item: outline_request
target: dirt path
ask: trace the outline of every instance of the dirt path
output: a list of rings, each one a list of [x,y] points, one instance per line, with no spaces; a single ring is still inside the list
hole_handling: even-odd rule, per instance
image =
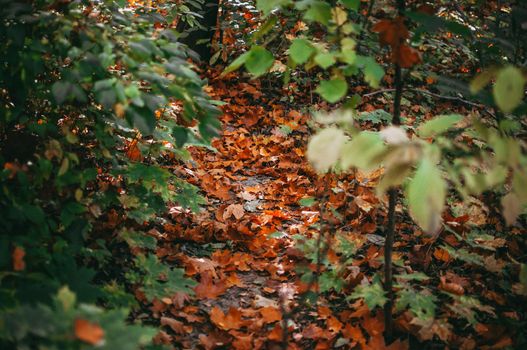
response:
[[[329,306],[328,300],[319,297],[317,305],[295,308],[309,283],[305,277],[303,283],[295,269],[303,266],[305,271],[312,272],[317,268],[294,245],[295,237],[306,237],[313,246],[318,229],[319,214],[317,205],[307,206],[298,205],[302,199],[320,197],[314,189],[351,187],[352,182],[328,183],[317,178],[305,161],[304,152],[309,132],[307,125],[308,117],[276,100],[270,100],[261,93],[260,81],[240,83],[216,80],[210,93],[217,99],[226,102],[222,118],[223,134],[211,144],[216,151],[199,148],[190,149],[193,160],[178,170],[203,190],[208,202],[200,214],[191,214],[176,207],[171,210],[172,221],[164,225],[166,239],[158,253],[159,257],[185,267],[187,274],[198,282],[194,296],[178,295],[174,298],[155,302],[152,309],[155,318],[160,318],[164,331],[157,336],[158,342],[184,349],[281,349],[285,311],[288,324],[289,349],[311,349],[350,348],[365,341],[360,328],[347,323],[350,316],[367,318],[378,342],[382,330],[382,319],[371,317],[362,304],[358,305],[355,315],[347,308],[334,309],[343,303],[334,295],[332,299],[333,311]],[[345,190],[334,190],[330,199],[336,206],[345,204]],[[367,254],[373,259],[377,248]],[[355,216],[360,219],[355,208]]]

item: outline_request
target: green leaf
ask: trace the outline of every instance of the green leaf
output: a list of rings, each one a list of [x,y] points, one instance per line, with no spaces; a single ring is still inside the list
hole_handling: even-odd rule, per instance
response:
[[[266,15],[270,14],[273,10],[286,6],[292,3],[291,2],[290,0],[256,0],[257,8],[263,12],[265,16]]]
[[[195,281],[185,278],[183,269],[171,269],[166,265],[160,262],[156,256],[151,254],[146,257],[142,254],[136,258],[136,263],[137,267],[143,270],[145,274],[142,280],[142,288],[148,300],[170,296],[177,292],[183,292],[191,295],[194,291],[190,288],[196,285]]]
[[[393,116],[389,113],[382,109],[378,109],[370,112],[363,112],[358,115],[358,119],[362,121],[368,121],[374,124],[378,124],[390,122],[392,120]]]
[[[322,24],[327,26],[332,17],[331,11],[332,9],[330,5],[324,2],[318,1],[314,1],[309,8],[304,14],[303,18],[307,21],[314,22],[318,22]],[[302,2],[298,2],[299,5]]]
[[[308,40],[302,39],[294,39],[289,49],[289,54],[292,60],[297,64],[302,64],[308,61],[313,54],[316,50],[311,44]]]
[[[411,273],[398,274],[394,277],[398,280],[407,281],[425,281],[431,279],[427,275],[421,272],[415,272]]]
[[[374,310],[376,306],[382,307],[388,300],[383,289],[379,281],[375,281],[370,285],[361,285],[357,286],[352,294],[347,299],[352,299],[363,298],[366,304],[370,310]]]
[[[301,199],[300,198],[299,203],[298,201],[299,205],[306,207],[309,207],[316,203],[316,199],[313,197],[305,197]]]
[[[333,79],[328,81],[322,81],[318,87],[317,86],[316,92],[320,94],[325,100],[331,103],[335,103],[342,99],[346,95],[348,88],[346,81],[342,79],[338,78]]]
[[[245,66],[250,73],[257,77],[267,72],[268,69],[272,66],[274,62],[274,58],[271,52],[260,46],[253,46],[249,52],[248,51],[248,56],[245,62]]]
[[[264,36],[270,31],[273,29],[276,24],[278,20],[277,16],[273,15],[268,18],[259,28],[257,32],[256,32],[252,35],[251,40],[254,44],[257,40]]]
[[[470,83],[469,87],[472,94],[476,94],[480,91],[492,81],[496,75],[497,71],[497,67],[491,67],[493,68],[488,68],[484,70],[473,79]]]
[[[318,53],[314,58],[314,60],[321,68],[326,69],[335,64],[336,63],[336,59],[334,54],[330,53]]]
[[[524,93],[525,79],[521,70],[513,66],[507,66],[499,71],[493,89],[493,93],[496,104],[504,113],[510,113],[523,101]]]
[[[352,10],[356,12],[358,12],[360,5],[360,0],[341,0],[342,4],[347,8]]]
[[[434,234],[441,228],[441,215],[443,210],[446,194],[446,184],[438,168],[433,164],[431,160],[424,158],[421,162],[414,176],[410,181],[407,188],[407,194],[411,216],[424,231],[430,234]]]
[[[249,52],[245,52],[245,53],[236,58],[230,65],[226,67],[226,69],[222,72],[221,76],[223,76],[231,72],[238,70],[241,66],[245,64],[246,61],[249,56]]]
[[[427,138],[436,135],[444,133],[450,129],[456,124],[464,118],[460,115],[456,114],[452,114],[448,115],[441,115],[427,121],[419,127],[418,132],[419,136]]]
[[[373,88],[378,88],[381,80],[384,76],[385,73],[383,68],[372,58],[370,58],[365,61],[364,70],[365,81]]]
[[[424,320],[428,319],[432,319],[435,317],[435,313],[437,298],[428,291],[416,291],[412,288],[406,288],[397,292],[398,298],[396,304],[396,311],[402,311],[408,307],[417,318]]]
[[[330,127],[320,131],[314,136],[310,140],[308,145],[306,154],[309,161],[318,172],[322,173],[326,172],[336,165],[340,157],[342,146],[346,143],[347,138],[343,131],[335,127]]]
[[[380,165],[377,160],[381,154],[385,152],[386,148],[380,134],[373,132],[365,131],[360,133],[352,139],[352,141],[343,146],[341,160],[341,165],[344,170],[354,167],[364,170],[370,170]]]

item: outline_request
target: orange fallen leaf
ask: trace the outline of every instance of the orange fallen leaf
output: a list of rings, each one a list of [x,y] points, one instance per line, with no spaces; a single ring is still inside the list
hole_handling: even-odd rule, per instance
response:
[[[343,325],[336,317],[332,316],[330,316],[327,320],[327,326],[330,331],[334,333],[337,333],[342,329]]]
[[[245,212],[243,205],[239,204],[232,204],[227,207],[223,213],[223,219],[226,220],[233,216],[238,220],[242,218],[244,216]]]
[[[280,310],[276,308],[271,306],[267,306],[260,309],[259,311],[265,323],[272,323],[278,321],[282,319],[282,316]]]
[[[436,248],[434,251],[433,256],[438,260],[445,262],[450,262],[452,259],[448,252],[445,250],[441,248]]]
[[[231,307],[226,315],[219,307],[215,306],[210,313],[210,318],[213,323],[219,328],[225,330],[237,329],[241,328],[243,324],[242,315],[238,309]]]
[[[198,336],[200,343],[206,350],[210,350],[218,348],[226,345],[230,343],[230,338],[228,338],[228,335],[213,332],[206,335],[205,334],[201,334]]]
[[[363,345],[367,342],[364,336],[362,331],[359,326],[355,327],[349,324],[345,324],[347,325],[342,329],[342,333],[343,337],[351,341],[356,342]]]
[[[201,275],[201,279],[199,284],[194,288],[196,296],[199,298],[203,298],[216,299],[220,295],[224,293],[228,288],[226,284],[223,280],[217,281],[219,282],[214,283],[210,271],[207,271]]]
[[[103,342],[104,336],[104,330],[97,324],[84,319],[76,319],[74,324],[74,328],[75,336],[80,340],[91,345],[99,345]]]
[[[187,333],[187,330],[183,323],[183,322],[177,320],[172,318],[166,317],[161,317],[160,322],[161,325],[170,327],[176,334],[183,334]]]
[[[268,339],[272,341],[282,341],[283,333],[282,326],[281,328],[280,324],[276,324],[274,328],[270,331],[267,337],[267,339]]]
[[[460,284],[449,282],[448,283],[445,276],[441,276],[440,279],[440,283],[438,288],[447,292],[449,292],[458,295],[463,295],[465,291],[463,287]]]
[[[253,338],[252,334],[245,334],[237,332],[236,333],[232,332],[231,333],[235,338],[235,339],[232,343],[233,348],[236,350],[252,350],[253,348],[252,342]]]

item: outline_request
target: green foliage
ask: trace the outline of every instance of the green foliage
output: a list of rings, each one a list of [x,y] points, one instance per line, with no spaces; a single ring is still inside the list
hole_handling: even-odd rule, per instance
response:
[[[520,104],[524,97],[524,93],[525,79],[521,70],[513,66],[507,66],[499,71],[496,77],[496,81],[493,87],[493,94],[497,105],[503,112],[507,113],[511,112]]]
[[[370,284],[366,284],[357,286],[352,294],[347,299],[352,299],[363,298],[365,303],[371,311],[378,307],[382,307],[388,300],[385,294],[385,292],[378,278],[374,278],[373,282]]]
[[[420,126],[418,132],[420,136],[425,138],[441,134],[456,126],[454,125],[463,119],[461,115],[453,114],[450,115],[443,115],[435,117],[432,119],[427,121]]]
[[[297,64],[303,64],[308,61],[311,56],[317,51],[307,40],[303,39],[294,39],[289,49],[289,54],[292,60]]]
[[[185,278],[183,269],[172,269],[159,261],[155,255],[149,254],[148,256],[140,255],[135,259],[135,264],[136,268],[127,275],[127,279],[131,282],[139,285],[141,290],[145,293],[147,300],[151,301],[155,298],[169,297],[177,292],[182,292],[190,295],[194,291],[190,288],[196,285],[195,281]]]
[[[199,2],[188,5],[163,2],[161,10],[167,14],[166,23],[155,14],[158,9],[124,8],[112,1],[71,1],[67,2],[0,0],[0,46],[4,60],[0,68],[0,109],[1,169],[0,218],[5,228],[0,235],[0,312],[12,322],[0,322],[0,347],[11,348],[16,343],[19,348],[33,348],[37,344],[50,348],[73,349],[88,347],[71,336],[73,319],[81,317],[99,322],[106,335],[103,348],[135,349],[151,337],[151,332],[136,325],[126,325],[128,310],[120,308],[137,305],[130,291],[133,283],[142,283],[149,298],[181,291],[190,292],[191,282],[184,278],[182,270],[172,269],[151,257],[142,259],[141,251],[155,249],[156,241],[144,233],[154,218],[166,212],[167,203],[175,203],[197,210],[203,201],[195,187],[177,178],[163,166],[165,156],[186,159],[185,144],[206,145],[219,128],[217,104],[202,90],[205,84],[188,61],[189,53],[177,40],[179,34],[169,29],[155,29],[155,21],[168,26],[177,15],[182,21],[193,22],[192,9],[199,7]],[[54,296],[62,286],[68,286],[79,302],[67,310],[58,306]],[[138,269],[128,281],[122,272],[128,268]],[[114,256],[115,249],[123,249],[122,240],[131,248]],[[135,253],[137,266],[129,265]],[[94,303],[101,303],[106,309],[97,308]],[[185,125],[196,124],[192,130]]]
[[[441,218],[446,196],[446,185],[438,168],[428,159],[424,157],[418,166],[414,176],[409,182],[407,189],[407,194],[410,212],[413,218],[426,232],[435,233],[440,229],[441,222]]]
[[[333,4],[323,1],[304,1],[294,2],[287,0],[277,0],[273,1],[257,1],[257,7],[266,16],[273,12],[273,16],[267,22],[263,24],[258,32],[252,36],[254,45],[248,51],[237,58],[225,69],[224,74],[234,71],[244,66],[251,73],[256,76],[260,76],[270,69],[275,57],[279,58],[284,52],[271,53],[272,49],[263,49],[270,43],[265,39],[272,38],[277,34],[269,28],[282,23],[273,19],[281,10],[289,20],[299,15],[311,27],[306,33],[292,39],[286,50],[289,56],[288,65],[284,80],[288,81],[293,70],[302,65],[308,70],[316,66],[320,67],[325,70],[331,68],[331,76],[322,80],[316,90],[321,97],[331,103],[337,103],[345,97],[348,91],[348,78],[363,73],[365,81],[373,87],[378,87],[381,80],[384,75],[384,70],[373,57],[359,55],[355,50],[356,42],[354,38],[359,33],[354,22],[349,17],[349,12],[357,12],[361,1],[345,1],[340,4]],[[317,33],[317,42],[306,39],[315,29],[324,33],[321,39]]]
[[[107,310],[91,305],[77,303],[75,294],[66,287],[62,287],[54,297],[51,304],[41,304],[33,305],[25,304],[16,309],[10,310],[2,314],[0,321],[3,325],[0,329],[0,336],[5,339],[17,344],[17,349],[37,348],[72,349],[86,349],[92,347],[84,341],[80,340],[75,328],[76,321],[85,320],[94,324],[104,330],[97,347],[101,349],[117,349],[134,350],[149,343],[156,330],[145,326],[127,324],[125,320],[128,314],[127,309]]]
[[[321,81],[320,85],[317,87],[316,92],[320,94],[324,99],[331,103],[335,103],[342,99],[346,95],[348,87],[346,81],[339,78],[335,78],[330,80],[325,81]]]
[[[382,109],[378,109],[370,112],[365,112],[359,113],[358,117],[356,118],[360,121],[363,121],[370,122],[374,124],[381,124],[390,122],[392,118],[391,114]]]

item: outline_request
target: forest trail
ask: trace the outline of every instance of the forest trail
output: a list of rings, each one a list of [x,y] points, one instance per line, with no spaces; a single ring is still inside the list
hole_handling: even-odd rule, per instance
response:
[[[328,300],[320,296],[315,304],[305,303],[308,288],[314,292],[317,288],[311,273],[317,270],[317,237],[320,220],[318,200],[329,191],[331,195],[324,200],[336,209],[347,205],[355,224],[371,234],[377,226],[360,212],[370,215],[375,199],[367,179],[363,178],[366,187],[358,186],[352,177],[339,179],[318,178],[306,161],[304,154],[309,134],[308,117],[279,100],[281,93],[271,99],[262,92],[261,81],[241,81],[215,78],[210,93],[215,99],[225,102],[221,119],[223,126],[222,136],[211,143],[216,152],[205,148],[191,148],[192,160],[176,170],[186,176],[188,181],[201,188],[208,201],[200,213],[194,214],[175,208],[170,209],[172,221],[164,225],[165,239],[157,251],[158,256],[185,268],[187,274],[197,281],[194,296],[179,295],[153,303],[153,316],[159,318],[164,330],[156,341],[185,348],[282,349],[284,319],[288,324],[288,349],[328,349],[337,344],[342,348],[350,348],[360,343],[365,348],[384,348],[382,315],[371,316],[363,301],[356,302],[353,310],[343,304],[343,294],[331,293],[331,306],[342,305],[338,310],[331,310]],[[359,247],[366,243],[370,248],[357,266],[349,267],[348,281],[355,285],[364,277],[358,266],[364,262],[378,266],[379,248],[371,238],[381,236],[353,233],[346,224],[339,231],[339,237]],[[319,250],[336,266],[342,257],[333,249]],[[356,193],[361,209],[354,203],[346,204],[346,192],[353,188]],[[351,319],[367,323],[368,343],[359,326],[349,323]],[[323,288],[329,290],[340,282],[326,278]],[[406,348],[399,341],[391,349]],[[294,269],[303,269],[304,280]],[[304,257],[311,256],[311,263]]]

